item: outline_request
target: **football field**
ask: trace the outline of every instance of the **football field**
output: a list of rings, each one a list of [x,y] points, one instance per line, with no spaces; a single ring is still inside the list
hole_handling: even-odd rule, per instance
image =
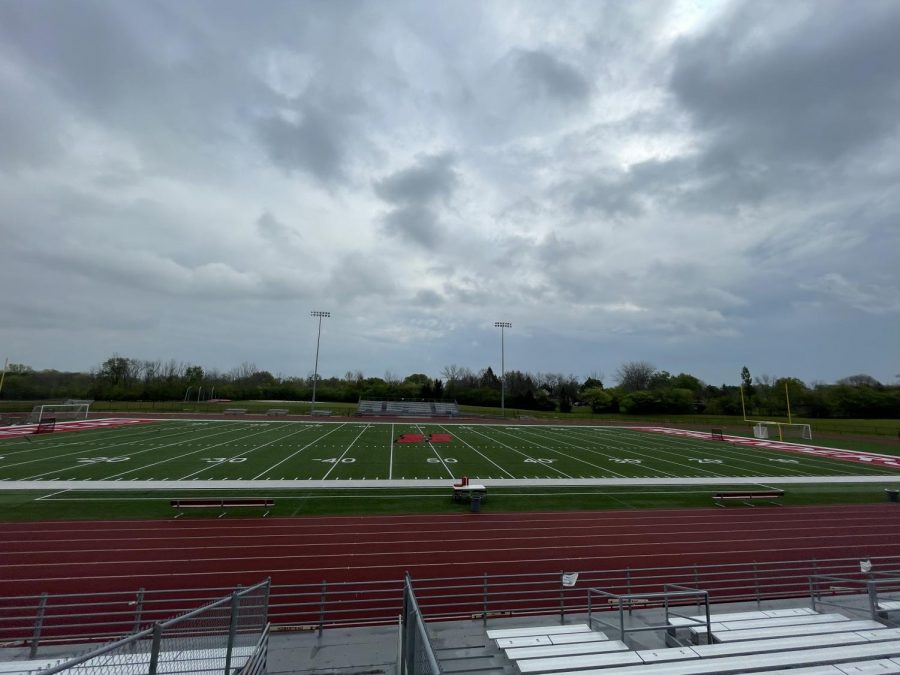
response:
[[[13,437],[0,440],[0,480],[9,483],[32,481],[235,481],[452,480],[464,475],[477,480],[518,479],[620,479],[773,477],[898,476],[897,468],[859,461],[852,462],[786,450],[711,440],[698,433],[696,438],[619,427],[366,422],[220,421],[152,421],[124,426]]]

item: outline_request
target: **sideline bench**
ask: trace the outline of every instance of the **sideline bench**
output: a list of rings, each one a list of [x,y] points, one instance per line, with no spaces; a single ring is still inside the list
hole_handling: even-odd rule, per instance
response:
[[[220,518],[226,515],[229,508],[265,508],[263,517],[267,516],[274,505],[274,499],[266,497],[262,498],[200,498],[174,499],[170,501],[170,506],[179,510],[175,518],[183,516],[185,509],[206,509],[217,508],[221,511],[218,517]]]
[[[267,410],[266,415],[269,416],[285,416],[289,414],[289,410],[280,408],[275,408]]]
[[[228,408],[223,411],[223,415],[242,415],[247,413],[247,408]]]
[[[735,491],[719,492],[712,495],[717,506],[725,506],[725,502],[732,501],[739,501],[749,506],[753,506],[752,502],[756,500],[781,505],[785,492],[782,490],[753,490],[749,491]]]
[[[310,414],[312,416],[331,416],[333,413],[333,411],[325,409],[317,409],[311,411]]]

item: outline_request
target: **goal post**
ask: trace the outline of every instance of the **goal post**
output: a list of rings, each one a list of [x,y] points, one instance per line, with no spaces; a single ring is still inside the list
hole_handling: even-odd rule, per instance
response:
[[[52,418],[56,422],[80,420],[87,420],[90,409],[90,403],[86,402],[78,403],[54,404],[46,404],[34,405],[28,422],[40,425],[46,418]]]

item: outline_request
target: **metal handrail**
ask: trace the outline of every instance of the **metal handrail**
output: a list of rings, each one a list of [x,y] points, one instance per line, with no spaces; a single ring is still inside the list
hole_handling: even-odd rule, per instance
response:
[[[670,605],[677,604],[677,600],[683,604],[687,601],[691,604],[703,602],[705,609],[708,642],[712,643],[709,606],[709,593],[705,590],[687,587],[675,584],[666,584],[662,592],[650,593],[638,593],[618,594],[595,588],[589,588],[587,592],[588,618],[588,624],[592,627],[596,623],[619,631],[619,639],[624,643],[628,633],[666,630],[671,635],[672,627],[669,623],[669,615],[682,616],[670,612]],[[655,600],[657,604],[661,604],[665,607],[664,623],[625,627],[625,609],[627,604],[629,613],[634,601]],[[608,602],[616,605],[618,616],[618,627],[595,618],[592,599],[594,595],[607,598]],[[702,625],[701,621],[696,624]]]
[[[416,593],[419,606],[428,620],[479,619],[485,623],[493,616],[584,613],[588,607],[583,589],[594,586],[616,594],[657,593],[670,583],[708,590],[712,602],[753,601],[807,596],[811,575],[847,576],[860,567],[857,557],[814,560],[796,560],[762,563],[758,562],[581,571],[576,589],[561,586],[561,572],[531,573],[416,579]],[[8,646],[84,642],[124,635],[222,596],[218,589],[176,589],[137,591],[0,597],[0,643]],[[402,606],[403,583],[402,579],[365,582],[328,582],[271,586],[269,616],[273,630],[319,630],[326,628],[393,624]],[[877,569],[900,569],[900,555],[870,558]]]

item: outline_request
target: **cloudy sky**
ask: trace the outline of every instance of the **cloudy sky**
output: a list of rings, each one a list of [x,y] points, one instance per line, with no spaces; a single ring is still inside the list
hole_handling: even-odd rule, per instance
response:
[[[0,19],[0,357],[39,368],[88,370],[112,355],[183,361],[226,371],[246,361],[285,377],[311,373],[317,334],[311,310],[331,311],[323,326],[320,371],[328,377],[359,369],[369,376],[423,372],[436,377],[447,364],[500,369],[499,319],[513,323],[505,336],[506,369],[613,376],[622,362],[641,359],[674,373],[688,371],[713,384],[737,383],[743,364],[753,373],[825,381],[860,372],[892,383],[900,372],[900,7],[896,0],[603,2],[445,1],[313,2],[1,0]]]

